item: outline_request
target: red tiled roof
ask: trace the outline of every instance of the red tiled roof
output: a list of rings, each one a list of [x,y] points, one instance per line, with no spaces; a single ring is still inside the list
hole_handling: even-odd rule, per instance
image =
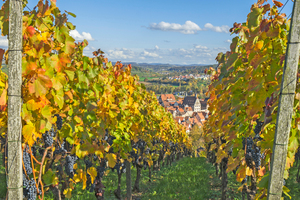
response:
[[[185,111],[181,108],[177,109],[180,111],[178,112],[183,112]]]
[[[162,101],[168,101],[173,102],[174,101],[175,103],[176,100],[174,95],[172,94],[161,94],[161,97]]]

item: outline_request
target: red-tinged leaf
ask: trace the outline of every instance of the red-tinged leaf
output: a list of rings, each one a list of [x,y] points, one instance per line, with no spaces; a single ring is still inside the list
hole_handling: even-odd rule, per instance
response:
[[[259,5],[261,5],[265,2],[267,1],[265,0],[258,0],[257,3]]]
[[[26,70],[27,73],[30,73],[30,71],[33,71],[37,69],[38,67],[36,63],[37,62],[28,62],[26,66],[27,67]]]
[[[280,32],[279,28],[277,27],[272,27],[271,25],[269,29],[266,33],[267,37],[274,38],[278,37]]]
[[[265,4],[263,7],[264,11],[263,9],[263,14],[266,14],[269,10],[270,12],[270,4]]]
[[[35,29],[33,26],[28,26],[26,29],[26,33],[31,37],[34,35],[36,30]]]
[[[65,95],[67,95],[69,99],[73,99],[73,95],[71,91],[67,91],[66,93],[65,91]]]
[[[39,97],[43,95],[46,95],[47,91],[44,85],[40,80],[41,79],[36,79],[32,82],[34,83],[29,83],[28,85],[28,89],[31,94],[35,94],[36,97]]]
[[[262,167],[258,170],[259,177],[260,175],[261,177],[264,176],[265,172],[266,174],[266,170],[264,166]]]
[[[284,4],[278,1],[272,0],[274,4],[278,7],[282,7],[283,5]]]
[[[3,57],[3,56],[5,52],[5,50],[0,48],[0,68],[1,68]]]
[[[262,63],[268,59],[270,57],[267,55],[256,54],[252,59],[250,62],[250,66],[251,64],[254,68],[255,69]]]
[[[52,87],[52,83],[51,79],[47,76],[46,75],[38,74],[38,78],[40,79],[44,86],[49,87],[47,88],[51,88]]]

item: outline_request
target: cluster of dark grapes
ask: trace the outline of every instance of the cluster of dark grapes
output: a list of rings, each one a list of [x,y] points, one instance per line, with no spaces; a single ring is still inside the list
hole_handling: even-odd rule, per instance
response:
[[[263,139],[260,137],[260,133],[263,125],[264,123],[265,122],[260,122],[257,118],[256,123],[257,123],[254,129],[255,134],[256,134],[253,139],[256,140],[258,140],[259,141]]]
[[[125,163],[123,163],[117,162],[115,166],[114,167],[113,169],[112,167],[112,171],[116,170],[118,172],[116,173],[120,175],[122,173],[126,173],[126,168]]]
[[[103,139],[105,141],[111,146],[113,144],[113,140],[117,138],[116,137],[109,135],[108,130],[107,128],[105,131],[105,135]]]
[[[142,156],[144,152],[147,155],[152,153],[154,151],[151,151],[149,147],[146,147],[146,145],[147,143],[142,140],[140,140],[136,143],[135,144],[132,140],[132,146],[133,150],[130,153],[131,158],[133,158],[133,159],[132,163],[135,168],[137,166],[141,168],[144,167],[145,171],[147,169],[148,165],[148,164],[145,157],[143,160]]]
[[[139,140],[137,143],[137,147],[140,151],[142,155],[143,154],[147,143],[144,141],[140,139]]]
[[[298,147],[297,152],[295,154],[295,161],[297,164],[298,160],[300,160],[300,147]]]
[[[170,149],[172,152],[176,152],[177,149],[178,151],[178,143],[174,144],[175,143],[171,142],[169,144]]]
[[[23,154],[23,161],[27,175],[33,174],[32,173],[33,171],[31,165],[31,159],[29,153],[27,151],[27,145],[25,149],[24,147]]]
[[[53,115],[57,117],[56,125],[58,130],[61,130],[63,122],[62,121],[62,117],[58,114]]]
[[[245,184],[247,181],[248,176],[247,176],[242,180],[241,184]]]
[[[32,153],[35,157],[36,155],[36,153],[37,149],[35,145],[35,143],[31,148]]]
[[[106,169],[106,167],[104,166],[99,166],[95,169],[97,169],[97,177],[95,177],[99,180],[102,178]]]
[[[93,164],[90,160],[86,159],[84,161],[86,165],[86,170],[93,166]]]
[[[36,184],[35,180],[32,178],[29,180],[28,181],[25,175],[26,174],[23,174],[23,198],[27,198],[29,200],[36,200],[37,195],[37,191]]]
[[[53,142],[53,137],[51,132],[50,130],[50,135],[48,131],[46,131],[43,135],[44,145],[45,143],[45,148],[52,146]]]
[[[246,152],[245,156],[247,167],[248,165],[251,169],[253,166],[253,160],[255,164],[255,166],[258,170],[259,169],[261,165],[261,161],[262,155],[259,147],[255,145],[252,138],[250,137],[248,137],[247,140]],[[243,143],[243,149],[245,149],[246,141],[244,138]]]
[[[55,148],[54,155],[61,154],[64,156],[66,154],[67,150],[64,148],[65,142],[63,142],[60,147],[59,145],[57,149],[56,150]]]
[[[67,155],[65,159],[66,163],[65,164],[65,171],[70,178],[73,178],[74,175],[74,171],[73,167],[78,158],[77,156],[73,155]]]

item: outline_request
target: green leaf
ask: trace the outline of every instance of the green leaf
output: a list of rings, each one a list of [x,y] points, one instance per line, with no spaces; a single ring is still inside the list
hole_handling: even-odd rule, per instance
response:
[[[44,107],[41,112],[42,116],[48,119],[51,118],[51,110],[49,106],[48,105],[44,106]]]
[[[60,109],[62,109],[64,104],[64,94],[63,90],[60,90],[56,92],[58,93],[54,96],[54,100],[56,104],[57,102],[57,106],[58,105]]]
[[[266,173],[258,184],[258,187],[263,188],[268,188],[269,180],[269,173]]]
[[[54,174],[50,168],[42,177],[43,180],[45,185],[53,184],[55,180],[55,172]]]
[[[85,56],[83,58],[83,68],[85,71],[88,67],[89,63],[89,58]]]
[[[250,30],[253,27],[257,27],[260,23],[261,17],[263,16],[261,16],[264,9],[265,8],[261,8],[255,7],[257,8],[252,8],[252,10],[250,14],[248,16],[248,26]]]
[[[71,81],[75,80],[74,79],[75,72],[73,71],[67,70],[63,71],[67,74]]]
[[[67,136],[66,141],[72,145],[74,144],[74,139],[70,137],[68,137]]]
[[[75,18],[76,18],[76,15],[73,13],[69,12],[65,10],[65,12]]]

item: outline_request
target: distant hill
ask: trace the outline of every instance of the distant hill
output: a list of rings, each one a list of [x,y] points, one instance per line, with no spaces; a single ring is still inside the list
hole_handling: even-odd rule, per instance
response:
[[[188,65],[176,64],[152,63],[145,63],[129,62],[125,62],[122,64],[126,65],[130,64],[133,66],[144,68],[155,71],[172,71],[183,72],[189,70],[194,70],[194,71],[199,73],[203,73],[205,69],[211,67],[216,68],[217,66],[217,64],[192,64]],[[112,62],[112,64],[115,64],[115,62]]]

